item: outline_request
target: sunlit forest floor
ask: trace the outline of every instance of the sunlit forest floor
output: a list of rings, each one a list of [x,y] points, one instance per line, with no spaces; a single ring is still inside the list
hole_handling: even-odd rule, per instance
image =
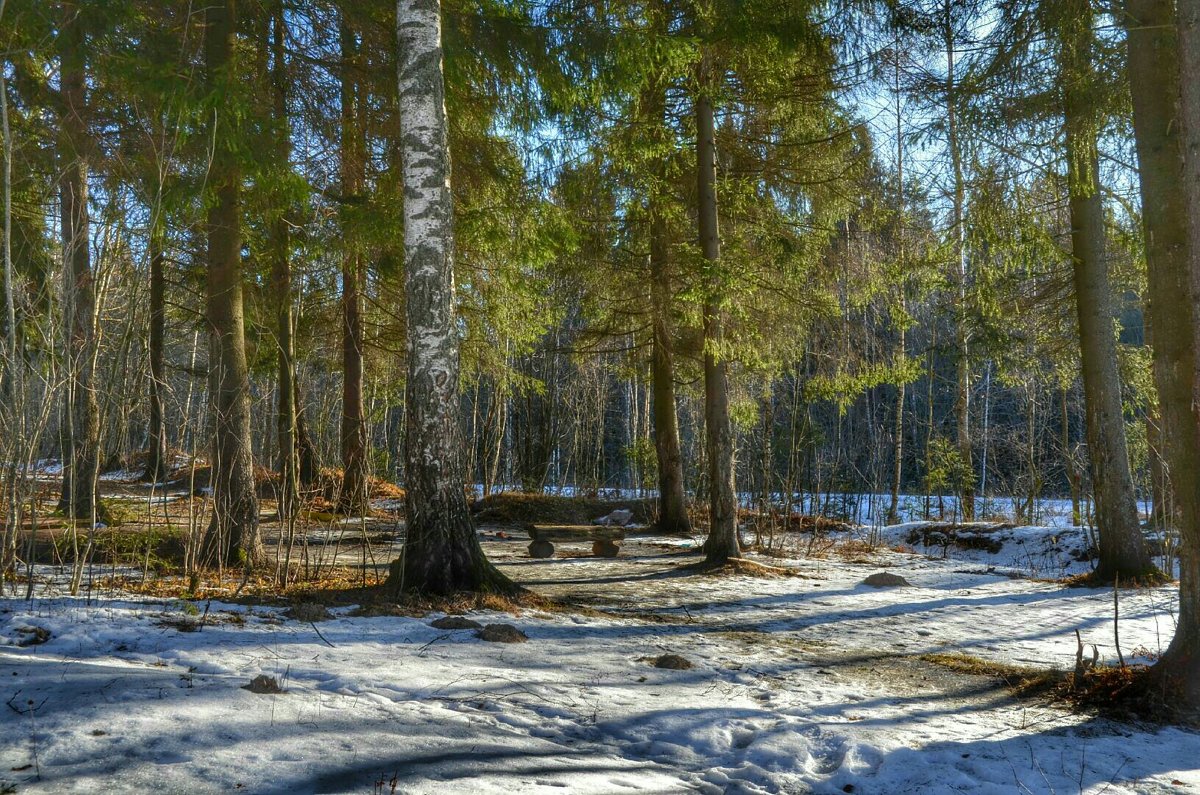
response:
[[[250,583],[231,573],[194,582],[167,574],[173,535],[203,521],[203,498],[170,492],[151,501],[148,487],[106,480],[105,493],[130,505],[121,526],[101,529],[78,596],[68,596],[70,531],[48,519],[40,538],[31,601],[22,580],[0,603],[0,691],[8,717],[0,723],[0,786],[16,792],[600,792],[1115,793],[1200,792],[1200,733],[1075,710],[1056,685],[1076,665],[1076,630],[1104,664],[1116,664],[1112,591],[1067,587],[1055,578],[1085,570],[1082,530],[915,523],[886,528],[779,529],[768,554],[750,553],[756,565],[704,575],[691,569],[700,542],[633,532],[616,559],[595,558],[584,544],[560,544],[553,559],[530,559],[519,524],[485,518],[479,530],[486,552],[505,572],[545,599],[525,602],[388,606],[355,589],[374,582],[404,536],[395,498],[377,498],[366,521],[310,512],[293,537],[263,513],[267,546],[284,557],[291,539],[293,570],[309,579],[280,590],[268,574]],[[1168,586],[1120,592],[1118,628],[1125,663],[1148,663],[1171,639],[1176,594]],[[483,625],[511,624],[515,643],[488,642],[475,629],[430,626],[448,610]],[[886,571],[909,584],[876,588],[863,581]]]

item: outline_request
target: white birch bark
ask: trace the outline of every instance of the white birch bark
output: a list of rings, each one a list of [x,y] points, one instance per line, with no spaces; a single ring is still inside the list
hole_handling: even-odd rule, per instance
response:
[[[389,588],[444,593],[460,590],[510,590],[513,586],[487,562],[478,543],[464,494],[464,451],[459,410],[459,341],[454,320],[453,218],[439,0],[397,0],[397,20],[399,107],[404,204],[405,282],[407,332],[406,434],[405,438],[407,535],[402,557],[392,565]]]

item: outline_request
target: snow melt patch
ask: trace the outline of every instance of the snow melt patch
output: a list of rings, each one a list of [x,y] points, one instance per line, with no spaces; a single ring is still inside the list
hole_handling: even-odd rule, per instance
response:
[[[0,782],[24,792],[216,792],[370,792],[376,783],[413,793],[678,792],[727,793],[1200,792],[1195,760],[1200,737],[1184,730],[1136,728],[1014,701],[985,683],[920,667],[916,654],[956,650],[1006,662],[1069,666],[1077,628],[1111,659],[1111,593],[967,572],[961,562],[885,552],[865,566],[835,559],[789,561],[804,577],[763,579],[690,575],[677,568],[690,560],[650,553],[657,538],[631,543],[619,559],[523,557],[520,545],[489,543],[489,550],[509,572],[547,592],[575,593],[611,610],[608,614],[474,612],[479,623],[514,623],[530,640],[516,645],[482,643],[472,632],[434,629],[428,619],[354,616],[344,607],[318,626],[286,619],[277,609],[113,596],[0,601],[0,636],[15,637],[17,627],[40,626],[50,633],[44,645],[0,647],[0,697],[21,712],[0,723]],[[1160,649],[1170,638],[1173,593],[1167,588],[1122,593],[1122,644]],[[879,569],[902,574],[914,587],[879,590],[860,583]],[[260,674],[273,677],[285,693],[260,695],[241,688]],[[655,669],[652,659],[670,652],[696,663],[688,670]]]

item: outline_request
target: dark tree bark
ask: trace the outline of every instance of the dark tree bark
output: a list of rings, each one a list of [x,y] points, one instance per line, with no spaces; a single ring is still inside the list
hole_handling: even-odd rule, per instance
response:
[[[901,380],[896,386],[896,395],[894,407],[893,426],[893,461],[889,505],[886,516],[886,522],[894,524],[900,521],[899,501],[903,475],[904,442],[903,437],[904,429],[903,416],[906,393],[906,384]],[[898,338],[898,357],[902,362],[905,355],[905,331],[901,327]]]
[[[296,425],[296,442],[298,461],[298,479],[301,487],[308,489],[318,485],[321,465],[316,447],[308,431],[306,416],[300,390],[300,384],[298,378],[293,384],[293,389]]]
[[[1151,508],[1148,518],[1148,526],[1160,530],[1169,524],[1168,509],[1168,490],[1166,480],[1168,468],[1165,462],[1164,441],[1162,430],[1161,407],[1158,400],[1148,400],[1143,421],[1147,442],[1147,463],[1151,494]],[[1147,296],[1143,309],[1144,343],[1152,352],[1155,348],[1152,298]],[[1157,226],[1157,219],[1150,221],[1143,219],[1143,230],[1153,225]],[[1152,245],[1149,240],[1151,233],[1145,230],[1147,250]],[[1159,380],[1156,374],[1156,385]]]
[[[60,508],[69,516],[89,525],[105,517],[98,490],[100,426],[98,405],[93,382],[96,355],[94,330],[95,288],[90,262],[90,220],[88,204],[88,178],[91,143],[87,126],[85,40],[77,2],[66,0],[60,4],[61,21],[58,39],[62,112],[59,141],[61,224],[63,246],[64,310],[66,317],[68,388],[65,410],[64,461]]]
[[[292,281],[289,257],[290,239],[286,207],[279,207],[278,216],[272,220],[270,232],[271,282],[276,302],[277,370],[278,389],[276,415],[276,433],[279,452],[278,466],[280,475],[279,512],[281,523],[290,528],[298,505],[299,467],[296,419],[294,324],[292,309]],[[277,126],[277,167],[282,175],[289,168],[291,151],[287,107],[287,80],[285,54],[285,26],[283,1],[279,0],[274,4],[272,16],[272,83],[275,119]]]
[[[361,290],[363,277],[362,256],[350,230],[343,220],[342,307],[342,342],[343,382],[341,436],[343,480],[338,502],[339,511],[357,514],[366,509],[367,487],[366,427],[363,388],[363,339]],[[357,37],[343,15],[340,30],[342,68],[341,81],[341,174],[343,194],[347,197],[357,196],[363,189],[365,165],[357,81],[355,70],[358,59]]]
[[[647,199],[649,222],[649,260],[651,280],[653,338],[651,368],[653,426],[658,472],[659,506],[656,528],[660,532],[670,535],[690,535],[692,530],[687,511],[684,483],[684,476],[675,389],[672,343],[671,310],[673,295],[669,257],[669,245],[667,224],[663,214],[661,187],[666,181],[666,163],[658,168],[656,184],[650,189]],[[656,132],[661,134],[665,109],[665,89],[655,83],[643,95],[643,114]]]
[[[12,135],[8,111],[8,89],[4,69],[0,68],[0,158],[3,162],[0,178],[2,197],[0,232],[0,265],[3,269],[3,281],[5,312],[5,350],[2,395],[10,430],[18,440],[25,438],[25,413],[13,396],[23,394],[23,375],[20,365],[15,301],[12,247]],[[0,538],[0,592],[4,591],[5,578],[11,570],[16,557],[17,529],[20,524],[21,508],[18,493],[17,463],[14,455],[6,466],[7,487],[5,496],[8,504],[4,530]],[[4,0],[0,0],[0,18],[3,17]]]
[[[652,405],[657,463],[658,467],[659,509],[656,527],[660,533],[672,535],[690,535],[692,530],[687,511],[675,389],[672,347],[667,305],[670,295],[670,287],[665,258],[663,232],[653,228],[662,224],[655,219],[651,224],[651,265],[655,303],[654,332],[652,358]]]
[[[1180,0],[1176,20],[1172,0],[1127,0],[1126,9],[1128,60],[1143,207],[1154,211],[1143,213],[1153,340],[1154,373],[1159,396],[1161,431],[1181,538],[1179,616],[1174,639],[1152,671],[1168,702],[1187,710],[1200,710],[1200,424],[1194,398],[1200,394],[1196,356],[1200,332],[1196,311],[1197,281],[1200,271],[1200,101],[1194,89],[1200,79],[1200,1]]]
[[[480,547],[467,504],[464,488],[464,447],[459,401],[459,341],[454,321],[453,212],[442,62],[440,3],[427,0],[398,0],[397,13],[399,108],[404,189],[405,281],[407,336],[406,429],[405,438],[407,539],[400,558],[392,563],[386,588],[392,592],[409,591],[444,594],[460,591],[514,592],[518,588],[489,562]]]
[[[703,308],[704,326],[704,367],[706,444],[709,481],[709,507],[710,529],[704,547],[706,565],[719,565],[741,556],[737,533],[737,508],[734,481],[734,448],[728,396],[728,363],[722,350],[723,330],[719,297],[722,289],[716,270],[720,255],[716,185],[715,133],[712,101],[702,84],[695,100],[697,151],[698,224],[701,251],[708,268],[705,303]],[[701,79],[707,78],[701,65]]]
[[[149,412],[147,456],[142,479],[151,483],[162,481],[168,476],[170,467],[163,401],[165,386],[165,259],[161,221],[154,219],[149,237],[150,281],[149,301],[150,319],[148,356],[150,373],[149,386]]]
[[[1066,388],[1061,388],[1060,392],[1061,442],[1064,467],[1069,485],[1072,510],[1072,524],[1080,527],[1083,523],[1081,505],[1081,476],[1073,456],[1071,444],[1070,421],[1070,415],[1068,407],[1068,394]]]
[[[1074,284],[1079,327],[1089,460],[1095,497],[1100,559],[1094,576],[1098,582],[1110,582],[1116,577],[1130,582],[1157,574],[1140,530],[1128,457],[1113,324],[1114,317],[1105,246],[1104,210],[1098,171],[1097,125],[1091,93],[1097,79],[1093,67],[1094,48],[1093,11],[1090,0],[1065,0],[1061,23],[1060,84],[1067,151],[1069,203]]]
[[[258,502],[254,477],[251,441],[250,392],[245,346],[239,200],[240,170],[233,142],[230,116],[218,109],[209,182],[214,192],[207,219],[208,258],[206,303],[210,342],[210,378],[214,418],[211,463],[214,512],[202,543],[201,560],[207,563],[238,564],[248,567],[258,564],[265,557],[258,525]],[[228,89],[228,82],[237,78],[233,52],[236,26],[236,0],[212,0],[206,9],[204,41],[206,76],[210,89],[219,95]]]
[[[954,408],[957,449],[966,478],[959,486],[961,500],[960,505],[963,521],[972,521],[975,516],[975,489],[973,455],[970,422],[971,371],[970,360],[970,343],[966,313],[967,282],[968,278],[965,216],[966,188],[958,126],[958,104],[955,59],[956,50],[953,11],[951,0],[945,0],[943,27],[947,65],[946,81],[948,146],[951,159],[953,181],[952,214],[955,267],[952,278],[956,291],[957,304],[954,320],[954,336],[956,363],[956,387]]]
[[[896,178],[897,199],[896,250],[900,271],[899,295],[901,322],[897,323],[897,364],[902,366],[906,357],[906,283],[907,279],[906,266],[904,200],[904,146],[901,109],[900,64],[901,58],[898,45],[893,55],[894,59],[897,173]],[[904,438],[904,406],[906,394],[906,382],[901,378],[896,385],[893,433],[893,464],[890,497],[886,521],[893,524],[899,522],[899,503],[903,474]]]

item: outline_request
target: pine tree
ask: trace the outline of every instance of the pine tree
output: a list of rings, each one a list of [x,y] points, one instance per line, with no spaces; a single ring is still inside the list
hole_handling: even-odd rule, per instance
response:
[[[204,39],[206,77],[213,105],[213,153],[209,177],[213,198],[207,214],[207,272],[206,317],[210,342],[209,378],[213,416],[213,437],[210,463],[214,513],[203,540],[201,560],[207,563],[257,565],[265,557],[258,524],[258,504],[251,447],[250,388],[245,342],[239,198],[241,174],[234,136],[238,134],[231,85],[237,76],[234,46],[237,22],[236,0],[217,0],[206,8]]]
[[[1200,77],[1200,1],[1180,0],[1173,15],[1171,0],[1127,0],[1125,20],[1142,193],[1154,335],[1155,370],[1180,532],[1179,614],[1174,637],[1152,671],[1168,706],[1194,714],[1200,710],[1200,421],[1195,414],[1196,396],[1200,394],[1200,367],[1196,367],[1200,330],[1197,298],[1200,294],[1200,139],[1200,100],[1190,88]]]
[[[64,419],[64,463],[60,508],[73,518],[90,524],[104,519],[105,511],[99,497],[100,420],[94,381],[97,351],[94,332],[95,300],[94,276],[90,260],[90,217],[88,193],[89,164],[92,156],[88,119],[86,63],[87,41],[80,5],[66,0],[59,5],[60,19],[58,42],[61,113],[59,146],[60,168],[60,199],[64,270],[63,298],[67,320],[67,351],[68,386]]]
[[[364,379],[362,296],[364,269],[360,247],[352,237],[352,229],[343,224],[344,248],[341,275],[343,392],[342,397],[341,447],[343,478],[338,503],[339,510],[357,515],[366,509],[367,491],[367,446],[365,412],[363,395]],[[360,200],[365,180],[365,135],[362,122],[362,101],[358,84],[359,64],[357,35],[342,12],[339,22],[339,37],[341,48],[340,89],[341,127],[340,131],[342,210],[344,217],[348,209],[346,203]]]
[[[1098,119],[1090,89],[1097,81],[1094,69],[1094,14],[1090,0],[1070,0],[1061,6],[1061,16],[1053,21],[1059,26],[1059,82],[1067,156],[1067,174],[1075,296],[1078,315],[1087,422],[1089,461],[1095,493],[1100,555],[1095,577],[1102,583],[1117,577],[1136,582],[1156,572],[1140,530],[1125,435],[1125,426],[1113,325],[1114,312],[1105,247],[1104,209],[1099,176]]]
[[[734,461],[734,441],[729,408],[728,364],[723,346],[724,338],[721,295],[722,280],[717,273],[720,263],[720,245],[716,183],[717,173],[713,101],[711,95],[712,65],[702,58],[697,77],[697,88],[695,98],[698,237],[708,275],[704,280],[703,327],[704,353],[704,409],[709,491],[709,533],[704,545],[705,563],[716,566],[741,556],[737,532],[738,525]]]

